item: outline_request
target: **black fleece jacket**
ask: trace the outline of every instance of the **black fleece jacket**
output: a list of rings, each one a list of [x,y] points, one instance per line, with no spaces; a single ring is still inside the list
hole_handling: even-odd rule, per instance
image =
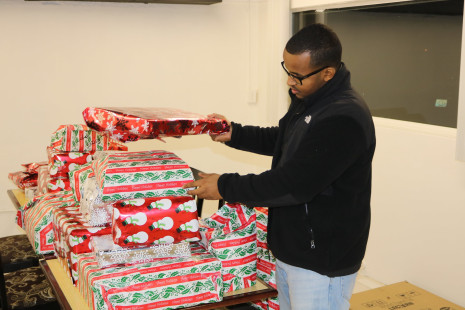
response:
[[[268,244],[275,257],[288,264],[311,270],[331,277],[348,275],[358,271],[365,253],[370,224],[371,166],[375,148],[375,130],[370,112],[363,100],[352,88],[350,82],[350,73],[343,64],[334,77],[315,93],[299,101],[290,91],[291,104],[287,113],[279,122],[279,127],[263,128],[232,123],[232,139],[227,145],[242,150],[273,156],[272,169],[257,175],[223,174],[218,181],[219,192],[226,201],[243,203],[249,206],[269,207]]]

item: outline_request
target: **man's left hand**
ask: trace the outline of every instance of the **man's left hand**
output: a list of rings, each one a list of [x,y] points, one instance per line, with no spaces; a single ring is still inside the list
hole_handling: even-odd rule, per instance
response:
[[[220,176],[221,175],[217,174],[199,173],[200,178],[199,180],[184,184],[183,188],[196,187],[196,189],[188,191],[188,194],[197,196],[200,198],[210,200],[218,200],[223,199],[219,192],[217,183]]]

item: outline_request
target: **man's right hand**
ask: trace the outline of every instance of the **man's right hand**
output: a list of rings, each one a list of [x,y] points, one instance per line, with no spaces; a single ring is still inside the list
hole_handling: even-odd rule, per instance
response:
[[[219,114],[213,113],[206,116],[210,119],[221,119],[226,121],[229,126],[230,130],[227,132],[219,134],[210,134],[211,139],[214,141],[219,142],[223,142],[221,143],[227,142],[231,140],[232,129],[230,121],[227,120],[225,116]]]

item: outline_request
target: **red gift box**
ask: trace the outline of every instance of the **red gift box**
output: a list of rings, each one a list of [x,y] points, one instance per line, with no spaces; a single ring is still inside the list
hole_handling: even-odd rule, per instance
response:
[[[19,171],[17,172],[13,172],[8,175],[9,179],[13,181],[13,182],[18,188],[23,189],[30,187],[33,187],[37,186],[37,180],[38,176],[37,173],[32,174],[27,172]]]
[[[178,243],[184,240],[189,241],[196,241],[200,240],[198,217],[195,201],[191,196],[140,198],[120,201],[113,204],[113,208],[112,233],[115,244],[122,246]]]

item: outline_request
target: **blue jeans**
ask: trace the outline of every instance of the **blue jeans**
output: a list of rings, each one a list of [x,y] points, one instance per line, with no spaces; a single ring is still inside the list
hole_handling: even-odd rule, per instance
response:
[[[355,283],[357,273],[346,276],[332,278],[309,270],[289,265],[276,259],[276,278],[280,310],[345,310],[349,309],[350,303],[349,303]]]

